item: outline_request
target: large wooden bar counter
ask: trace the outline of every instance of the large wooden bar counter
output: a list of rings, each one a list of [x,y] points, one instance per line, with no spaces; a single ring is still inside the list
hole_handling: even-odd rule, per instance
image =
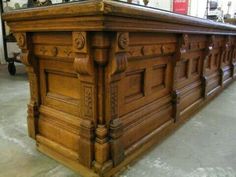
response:
[[[114,1],[102,0],[80,2],[36,8],[5,13],[4,17],[16,37],[19,46],[22,50],[21,59],[26,66],[29,78],[31,97],[28,107],[28,128],[30,137],[34,138],[40,151],[68,166],[88,177],[112,176],[137,157],[180,125],[195,112],[212,99],[236,78],[236,27],[201,19]]]

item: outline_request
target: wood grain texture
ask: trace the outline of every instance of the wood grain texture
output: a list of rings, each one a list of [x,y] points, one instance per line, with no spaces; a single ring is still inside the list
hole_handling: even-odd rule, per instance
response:
[[[231,25],[227,25],[196,18],[119,2],[105,0],[103,1],[90,1],[73,3],[5,13],[3,17],[8,23],[15,35],[19,46],[22,50],[21,59],[26,66],[29,78],[31,96],[28,108],[28,124],[29,136],[35,139],[39,150],[79,172],[84,176],[112,176],[138,156],[178,127],[194,113],[214,98],[236,78],[236,28]]]

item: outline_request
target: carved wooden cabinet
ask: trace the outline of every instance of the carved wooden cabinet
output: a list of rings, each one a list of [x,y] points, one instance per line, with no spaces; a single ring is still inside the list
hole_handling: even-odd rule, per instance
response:
[[[116,173],[155,143],[162,139],[213,98],[235,79],[236,73],[236,58],[235,54],[236,26],[217,23],[201,19],[114,1],[102,0],[98,1],[77,2],[61,5],[22,10],[6,13],[3,16],[14,33],[19,45],[22,50],[21,59],[26,66],[29,78],[31,97],[28,107],[28,123],[29,135],[36,140],[38,150],[42,152],[88,177],[111,176]]]

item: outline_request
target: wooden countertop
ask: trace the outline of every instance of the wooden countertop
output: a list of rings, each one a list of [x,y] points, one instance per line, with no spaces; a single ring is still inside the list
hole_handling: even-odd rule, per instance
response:
[[[195,17],[177,14],[167,11],[122,2],[107,0],[88,0],[90,1],[75,2],[71,3],[54,5],[45,7],[41,7],[17,10],[9,12],[3,14],[3,19],[8,22],[11,26],[10,22],[29,21],[35,20],[33,21],[39,25],[34,26],[31,28],[25,23],[26,26],[29,31],[41,30],[45,28],[53,30],[57,29],[51,29],[49,24],[43,24],[40,26],[39,20],[51,20],[52,23],[57,23],[57,19],[64,19],[65,24],[69,22],[69,19],[73,17],[73,21],[69,23],[76,23],[77,20],[81,22],[81,20],[86,24],[80,29],[93,30],[107,30],[111,31],[116,30],[130,30],[130,29],[138,31],[143,30],[149,31],[178,32],[213,34],[229,34],[231,31],[233,36],[236,29],[234,25],[220,23]],[[69,27],[57,25],[59,30],[63,28],[63,30],[75,30]],[[88,24],[92,22],[93,23],[92,27]],[[93,26],[95,22],[98,26]],[[78,19],[74,18],[76,17],[81,17]],[[72,28],[76,28],[74,24]],[[76,30],[80,28],[78,26]]]

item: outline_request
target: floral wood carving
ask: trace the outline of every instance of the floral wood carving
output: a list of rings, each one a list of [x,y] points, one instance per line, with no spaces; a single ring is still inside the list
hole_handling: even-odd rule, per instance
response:
[[[189,47],[189,36],[187,34],[183,34],[181,39],[180,50],[181,55],[182,53],[186,53]]]
[[[112,74],[115,74],[120,73],[125,71],[128,65],[127,56],[122,54],[117,54],[116,58],[117,59],[113,60],[112,67]]]
[[[82,75],[92,75],[93,71],[93,62],[91,58],[88,54],[88,48],[86,40],[87,40],[87,33],[85,32],[74,32],[73,35],[73,51],[75,55],[74,66],[76,72]]]
[[[76,33],[75,33],[73,41],[74,47],[75,49],[80,50],[84,48],[85,47],[85,43],[86,43],[84,34],[80,32]]]
[[[51,50],[51,52],[54,57],[57,56],[58,52],[58,48],[57,47],[53,47]]]
[[[47,51],[43,45],[39,50],[40,50],[41,53],[42,51],[43,56]]]
[[[118,46],[122,49],[126,49],[128,47],[129,43],[129,38],[128,33],[120,33],[118,39]]]
[[[225,49],[228,51],[230,49],[231,45],[231,38],[232,37],[228,36],[227,35],[225,45]]]
[[[115,43],[115,44],[114,59],[112,59],[112,62],[111,67],[112,67],[111,72],[112,76],[114,74],[120,73],[125,71],[128,65],[128,61],[127,59],[128,51],[127,53],[129,42],[129,34],[127,33],[117,33],[117,37]]]
[[[93,117],[93,94],[92,96],[93,92],[92,87],[89,87],[88,86],[84,87],[84,110],[85,110],[84,113],[85,115],[84,116],[89,118]]]
[[[207,48],[206,49],[206,56],[210,55],[211,52],[215,46],[216,40],[215,35],[211,35],[213,36],[210,36]]]
[[[21,33],[16,33],[15,36],[17,43],[20,48],[24,48],[26,44],[26,38],[25,34]]]
[[[30,54],[29,56],[29,51],[25,51],[24,53],[21,53],[20,58],[21,62],[27,66],[31,65],[30,56],[29,58]]]

